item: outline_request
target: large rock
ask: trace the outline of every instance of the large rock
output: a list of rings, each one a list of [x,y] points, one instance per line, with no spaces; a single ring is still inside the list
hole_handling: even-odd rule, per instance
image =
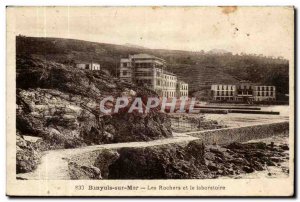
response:
[[[86,144],[90,145],[97,144],[134,141],[148,141],[172,136],[170,119],[166,115],[153,110],[149,114],[127,113],[119,113],[108,116],[103,116],[97,108],[101,99],[108,96],[118,97],[122,95],[141,97],[144,103],[148,96],[158,96],[153,91],[130,84],[122,82],[107,75],[103,75],[99,72],[85,71],[68,67],[51,61],[47,61],[37,58],[23,56],[17,58],[17,102],[18,106],[17,117],[17,128],[21,134],[28,134],[45,138],[49,144],[49,148],[55,148],[55,144],[59,143],[58,149],[63,145],[70,147],[76,147]],[[60,133],[53,134],[46,128],[54,128]],[[82,142],[82,144],[73,145],[72,141],[77,142]],[[52,137],[56,141],[50,141]]]
[[[17,135],[17,139],[16,146],[17,147],[16,154],[16,172],[19,173],[23,173],[30,172],[37,168],[38,163],[39,165],[41,155],[39,151],[36,149],[32,143],[25,140],[21,137],[22,136]]]
[[[179,144],[171,144],[141,148],[124,148],[117,150],[120,156],[114,163],[109,166],[109,173],[108,178],[111,179],[176,179],[207,178],[209,174],[204,162],[204,147],[201,141],[196,141],[188,144],[181,145]]]
[[[92,166],[82,166],[77,164],[73,162],[70,162],[68,165],[70,178],[73,180],[79,180],[96,179],[102,179],[101,172],[99,168]]]

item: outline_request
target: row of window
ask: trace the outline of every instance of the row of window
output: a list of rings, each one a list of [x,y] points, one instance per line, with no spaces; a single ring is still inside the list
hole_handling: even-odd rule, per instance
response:
[[[271,90],[270,94],[269,92],[260,92],[262,93],[258,92],[257,91],[257,96],[273,96],[273,92]]]
[[[136,72],[135,75],[136,77],[143,76],[153,76],[153,72],[149,71],[138,71],[140,72]]]
[[[129,67],[130,65],[130,63],[124,63],[126,62],[122,63],[121,62],[121,67]]]
[[[223,87],[217,86],[217,90],[229,90],[227,89],[233,90],[233,86],[229,87],[230,86],[221,86]]]
[[[260,91],[265,91],[263,90],[267,91],[267,90],[271,91],[276,90],[272,87],[274,86],[261,86],[263,87],[258,86],[257,89],[258,91],[262,90]]]
[[[267,90],[272,91],[276,89],[272,86],[261,86],[263,87],[257,86],[259,87],[256,87],[258,91],[269,91]],[[217,89],[218,90],[234,90],[233,86],[219,86],[218,84]],[[252,86],[238,86],[237,89],[247,89],[251,90],[252,88]]]
[[[181,85],[181,88],[179,89],[184,90],[188,90],[188,86],[186,85]]]
[[[162,81],[158,79],[156,81],[156,85],[159,86],[174,87],[176,87],[176,83],[174,82]]]
[[[187,91],[185,92],[180,92],[180,96],[188,96],[188,92]]]
[[[219,94],[219,91],[217,91],[216,96],[233,96],[233,92],[228,93],[230,92],[227,91],[225,92],[221,91]],[[267,92],[261,92],[263,93],[258,92],[256,96],[274,96],[273,92],[269,92],[271,93]]]
[[[233,91],[224,91],[226,92],[222,91],[215,91],[217,92],[217,96],[222,95],[223,95],[230,96],[228,95],[233,96]]]
[[[215,97],[215,100],[221,100],[219,101],[224,100],[229,100],[234,101],[235,99],[234,97]],[[253,100],[258,101],[274,101],[275,99],[276,98],[271,98],[267,97],[269,98],[256,98]],[[243,100],[241,99],[236,99],[237,100]]]
[[[176,96],[176,92],[172,91],[163,91],[163,93],[162,93],[164,97],[175,97]]]
[[[152,63],[136,63],[135,66],[135,67],[139,68],[137,67],[146,68],[154,67],[154,64]]]

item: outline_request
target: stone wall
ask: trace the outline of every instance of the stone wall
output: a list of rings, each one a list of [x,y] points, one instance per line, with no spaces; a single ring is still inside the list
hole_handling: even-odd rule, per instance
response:
[[[283,122],[273,123],[267,124],[263,124],[250,126],[240,127],[228,128],[209,130],[205,131],[193,132],[188,133],[188,136],[189,135],[200,138],[205,144],[226,144],[234,142],[243,142],[255,139],[267,138],[268,137],[285,133],[288,134],[289,130],[289,123],[290,122],[287,121]]]

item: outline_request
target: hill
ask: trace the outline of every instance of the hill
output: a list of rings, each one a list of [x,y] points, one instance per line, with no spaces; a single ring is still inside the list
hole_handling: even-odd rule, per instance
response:
[[[41,38],[17,36],[17,54],[26,55],[34,55],[41,58],[65,64],[71,64],[76,60],[92,60],[100,63],[102,67],[109,70],[112,75],[117,76],[119,63],[121,57],[126,57],[130,54],[143,53],[151,54],[164,59],[168,62],[168,70],[177,74],[180,79],[189,83],[190,87],[190,93],[201,91],[208,88],[211,83],[235,83],[241,80],[249,80],[253,82],[276,86],[279,97],[284,94],[289,94],[289,69],[288,60],[281,58],[276,58],[266,57],[262,55],[233,54],[224,50],[214,50],[206,52],[202,51],[197,52],[176,50],[153,49],[149,49],[136,46],[131,46],[100,43],[71,39],[53,38]]]

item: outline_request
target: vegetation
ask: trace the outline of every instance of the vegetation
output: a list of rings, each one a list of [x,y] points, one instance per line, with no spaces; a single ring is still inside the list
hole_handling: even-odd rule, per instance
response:
[[[285,97],[281,95],[289,94],[289,67],[288,60],[281,57],[276,58],[263,56],[264,55],[234,54],[225,51],[216,53],[212,51],[207,52],[201,51],[197,52],[173,50],[154,49],[150,49],[134,46],[119,45],[90,42],[80,40],[56,38],[40,38],[17,36],[17,54],[34,55],[46,59],[69,65],[73,63],[77,60],[91,60],[98,62],[114,76],[118,75],[118,66],[121,57],[126,57],[130,54],[141,53],[141,52],[155,55],[164,59],[168,62],[167,70],[172,71],[178,75],[180,79],[184,80],[190,84],[190,93],[197,92],[203,97],[208,95],[207,87],[213,83],[235,83],[241,80],[248,80],[257,83],[276,86],[278,98]]]

